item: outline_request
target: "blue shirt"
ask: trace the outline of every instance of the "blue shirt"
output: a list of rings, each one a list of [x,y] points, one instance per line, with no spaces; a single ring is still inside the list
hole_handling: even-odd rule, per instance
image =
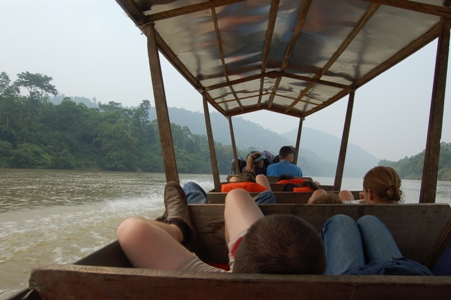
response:
[[[300,168],[286,160],[285,160],[278,163],[272,164],[267,167],[267,176],[277,176],[277,177],[285,174],[287,175],[291,175],[295,177],[302,177],[302,172]]]

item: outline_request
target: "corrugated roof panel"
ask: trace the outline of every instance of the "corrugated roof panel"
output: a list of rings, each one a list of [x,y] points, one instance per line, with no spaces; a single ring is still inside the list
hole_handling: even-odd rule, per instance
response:
[[[440,17],[405,10],[392,7],[380,6],[374,15],[356,37],[346,50],[329,70],[334,73],[356,79],[368,73],[382,62],[384,62],[414,41],[419,38],[438,22],[440,21]]]

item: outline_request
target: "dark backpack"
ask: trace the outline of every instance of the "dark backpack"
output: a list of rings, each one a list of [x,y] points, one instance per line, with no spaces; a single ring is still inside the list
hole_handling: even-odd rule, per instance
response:
[[[239,171],[241,172],[242,170],[246,165],[246,163],[244,159],[240,156],[238,158]],[[235,161],[236,160],[232,159],[231,166],[231,173],[236,175],[237,174],[238,174],[237,170],[235,168]]]

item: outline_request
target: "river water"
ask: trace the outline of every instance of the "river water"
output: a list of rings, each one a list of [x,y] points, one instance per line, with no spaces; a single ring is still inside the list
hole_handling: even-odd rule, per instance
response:
[[[116,239],[115,232],[119,224],[128,217],[137,215],[152,218],[160,216],[164,209],[163,201],[164,173],[140,173],[89,171],[28,170],[20,169],[0,169],[0,299],[6,298],[26,287],[31,268],[38,263],[71,263],[89,254]],[[418,202],[419,192],[421,181],[403,180],[403,190],[405,202]],[[180,174],[181,185],[191,180],[197,182],[206,190],[214,189],[212,175]],[[451,182],[438,182],[436,203],[451,203]],[[343,178],[342,189],[361,190],[362,178]],[[334,178],[324,177],[314,177],[323,184],[332,185]],[[226,174],[220,179],[225,182]]]

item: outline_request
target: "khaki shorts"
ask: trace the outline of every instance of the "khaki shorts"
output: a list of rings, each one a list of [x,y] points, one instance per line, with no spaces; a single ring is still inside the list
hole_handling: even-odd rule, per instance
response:
[[[193,255],[182,263],[176,270],[179,271],[189,271],[210,272],[227,272],[224,270],[219,268],[213,267],[205,263],[199,259],[197,255],[193,253]]]
[[[229,251],[228,255],[229,259],[229,267],[232,272],[233,268],[234,262],[235,261],[235,257],[232,256],[230,252],[230,250],[232,247],[240,237],[242,237],[247,233],[248,229],[245,229],[236,236],[231,240],[229,241],[228,246]]]
[[[197,255],[193,253],[193,255],[182,263],[176,270],[179,271],[190,271],[211,272],[227,272],[225,270],[211,266],[204,262],[199,259]],[[228,248],[230,249],[236,242],[239,238],[243,236],[247,233],[247,229],[241,232],[230,241],[229,240]],[[229,250],[229,264],[230,270],[233,270],[233,266],[235,258],[231,255]]]

